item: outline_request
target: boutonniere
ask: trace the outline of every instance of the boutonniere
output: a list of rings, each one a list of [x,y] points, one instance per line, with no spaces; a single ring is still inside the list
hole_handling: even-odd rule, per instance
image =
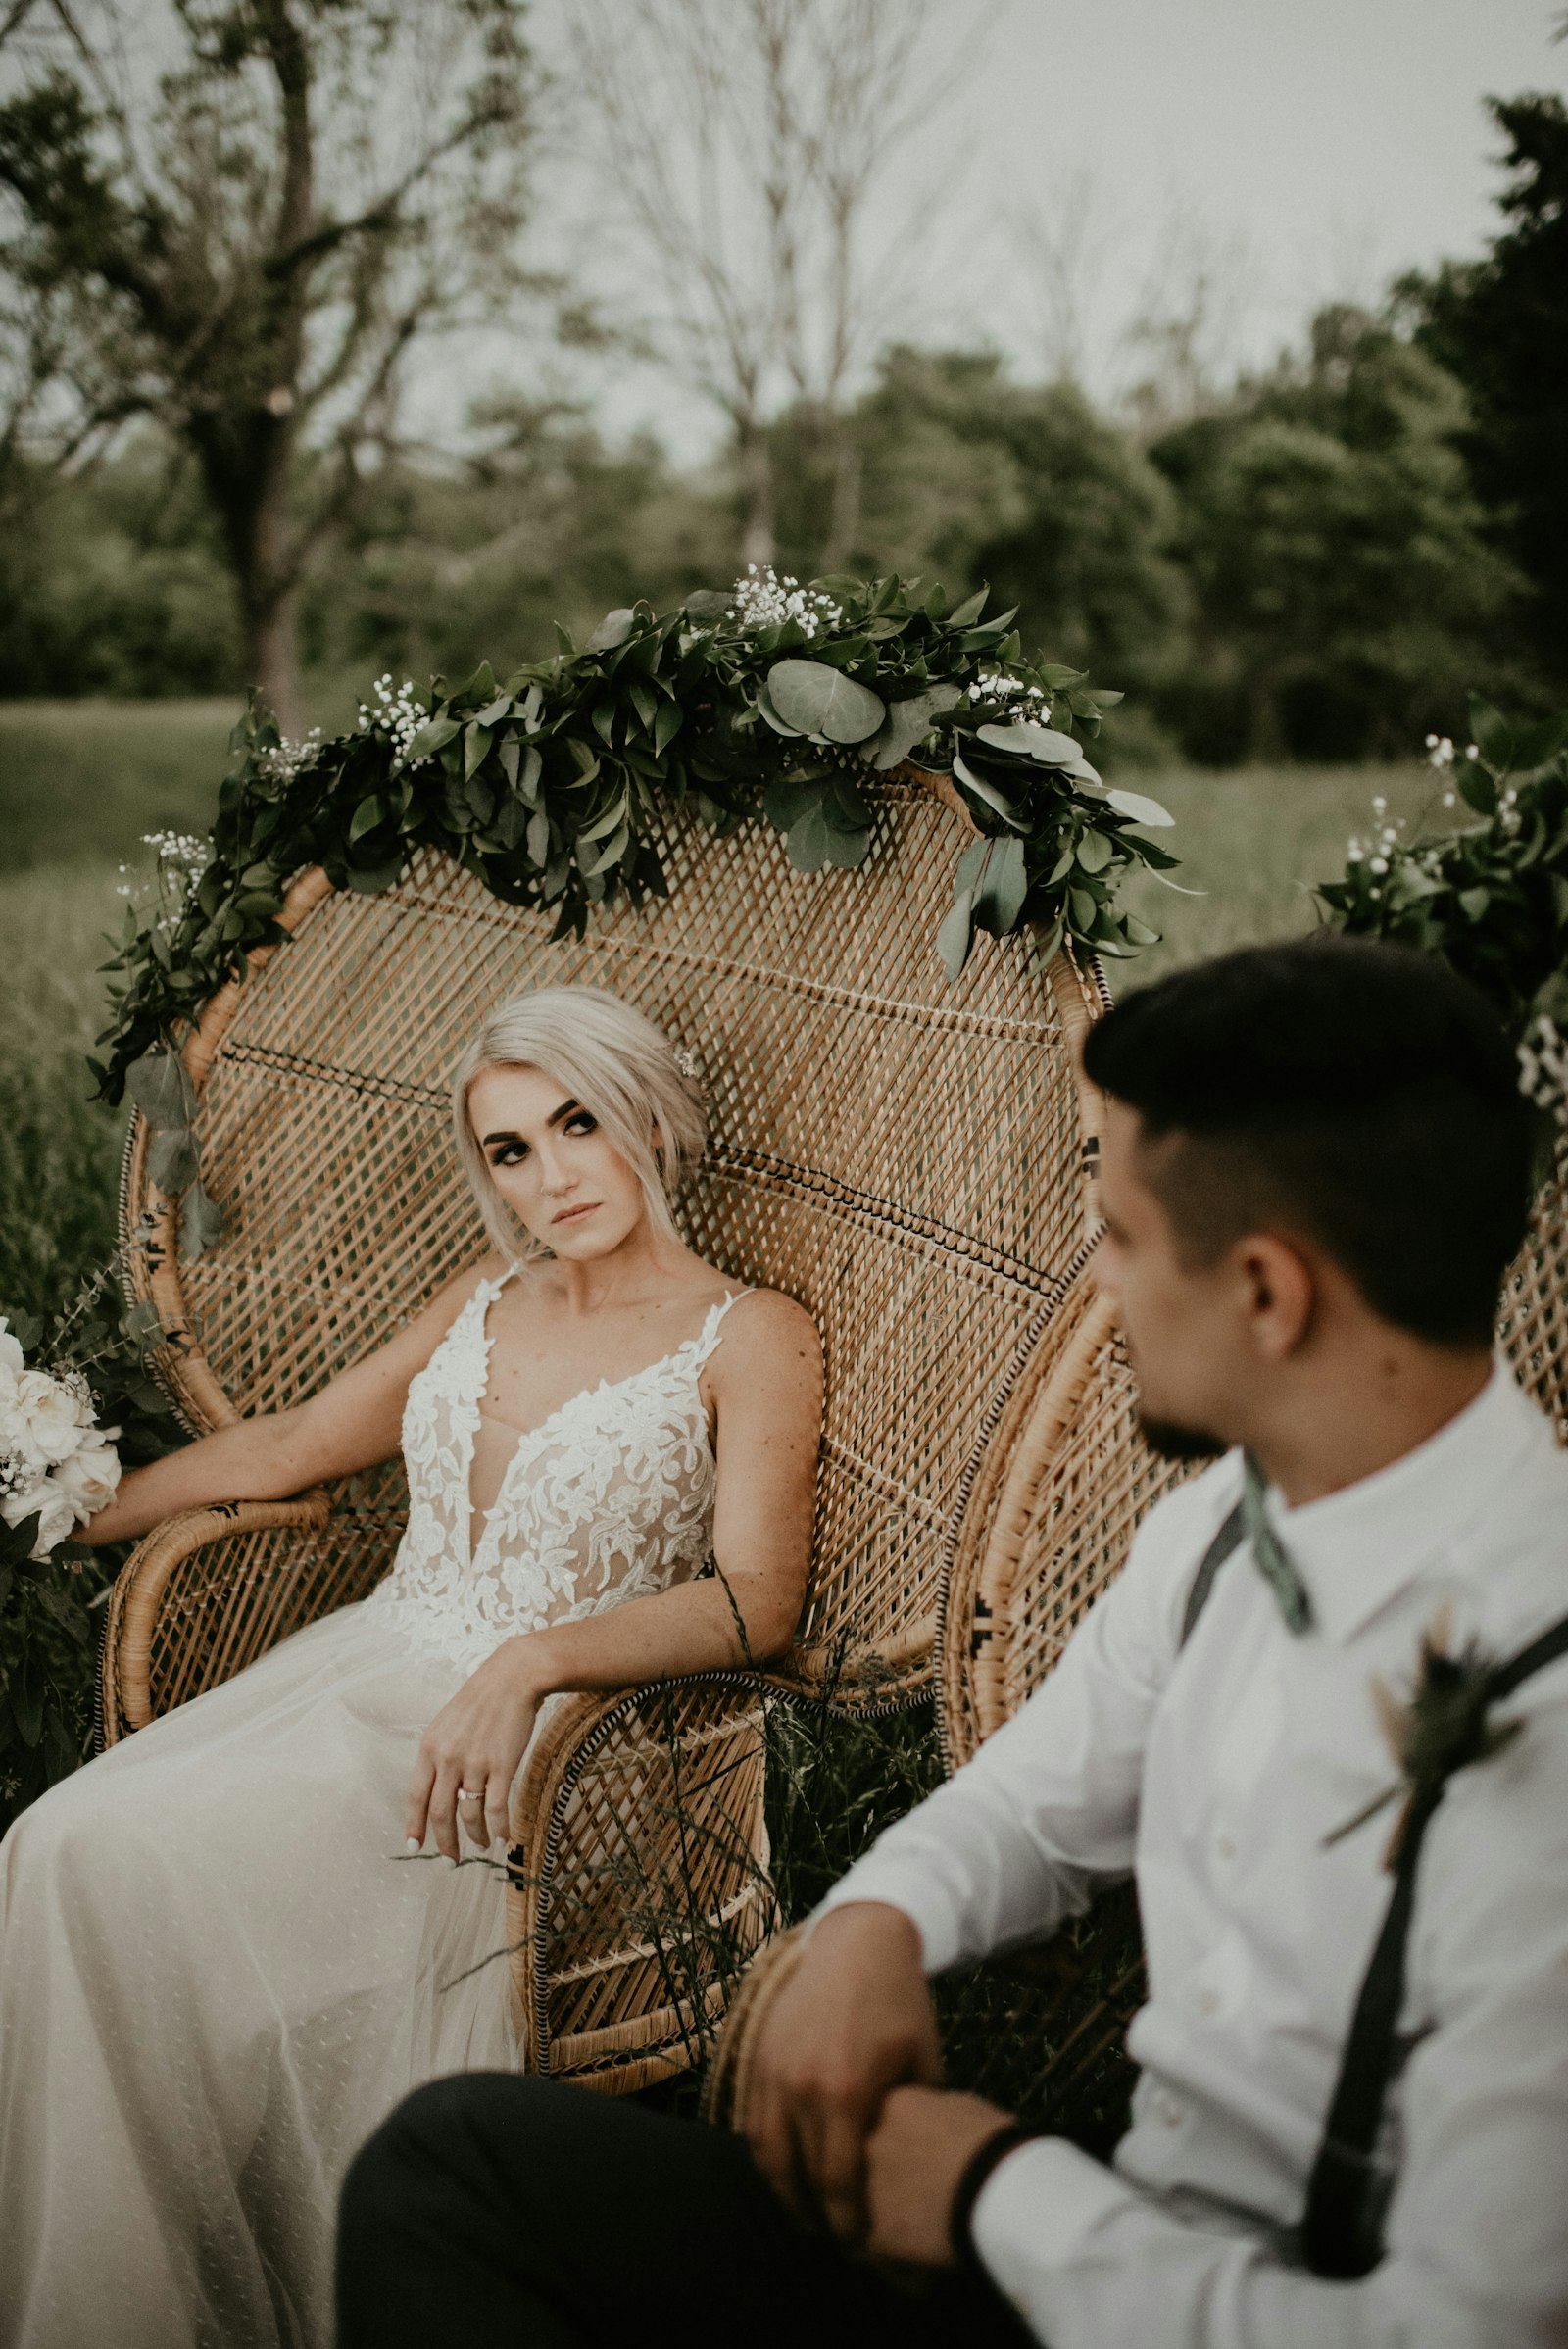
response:
[[[1371,1692],[1379,1723],[1399,1774],[1396,1781],[1322,1839],[1325,1848],[1345,1837],[1403,1794],[1401,1807],[1384,1855],[1384,1868],[1394,1871],[1414,1820],[1435,1809],[1454,1772],[1500,1752],[1519,1732],[1519,1721],[1491,1724],[1486,1717],[1494,1697],[1497,1661],[1472,1639],[1456,1653],[1450,1652],[1450,1611],[1446,1603],[1422,1637],[1417,1673],[1409,1697],[1402,1702],[1380,1676],[1372,1676]]]

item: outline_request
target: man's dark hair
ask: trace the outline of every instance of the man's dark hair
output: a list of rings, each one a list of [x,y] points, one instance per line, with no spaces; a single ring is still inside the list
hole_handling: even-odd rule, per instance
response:
[[[1129,995],[1090,1031],[1083,1057],[1088,1075],[1105,1092],[1138,1113],[1146,1141],[1173,1138],[1147,1170],[1189,1261],[1210,1262],[1247,1231],[1274,1227],[1314,1241],[1349,1275],[1371,1307],[1389,1322],[1440,1346],[1486,1344],[1493,1328],[1502,1274],[1522,1243],[1530,1199],[1534,1116],[1519,1090],[1516,1062],[1498,1016],[1483,996],[1434,956],[1371,941],[1319,938],[1230,953]]]

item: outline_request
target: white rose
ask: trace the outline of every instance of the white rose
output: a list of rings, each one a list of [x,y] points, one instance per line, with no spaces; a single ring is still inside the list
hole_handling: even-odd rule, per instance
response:
[[[9,1330],[7,1317],[0,1316],[0,1368],[14,1379],[22,1374],[24,1366],[24,1356],[20,1343]]]
[[[84,1522],[113,1499],[122,1474],[121,1463],[113,1446],[107,1443],[85,1445],[54,1469],[51,1482],[63,1492],[72,1502],[78,1522]]]
[[[38,1371],[26,1371],[18,1379],[13,1409],[25,1441],[45,1463],[52,1464],[67,1458],[78,1445],[80,1425],[78,1397],[49,1375]]]
[[[69,1496],[49,1478],[44,1478],[24,1493],[13,1493],[0,1501],[0,1514],[9,1525],[16,1526],[37,1513],[40,1520],[31,1557],[36,1563],[45,1560],[53,1546],[72,1533],[76,1522],[74,1509]]]

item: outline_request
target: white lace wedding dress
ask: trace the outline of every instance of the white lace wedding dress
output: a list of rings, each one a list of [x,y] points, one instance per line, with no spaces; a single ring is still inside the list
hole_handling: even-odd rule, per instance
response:
[[[334,2204],[348,2161],[368,2132],[412,2085],[444,2072],[514,2065],[504,1961],[466,1972],[505,1944],[502,1878],[490,1868],[401,1857],[405,1787],[423,1729],[472,1670],[508,1635],[590,1614],[690,1576],[708,1555],[716,1474],[698,1381],[732,1297],[714,1305],[696,1337],[628,1378],[579,1394],[522,1437],[482,1416],[489,1356],[488,1307],[510,1275],[482,1282],[410,1390],[403,1429],[412,1508],[394,1569],[370,1597],[297,1634],[227,1684],[164,1717],[53,1789],[21,1817],[0,1848],[0,2345],[13,2349],[329,2349]],[[471,1550],[470,1475],[477,1441],[515,1444]]]

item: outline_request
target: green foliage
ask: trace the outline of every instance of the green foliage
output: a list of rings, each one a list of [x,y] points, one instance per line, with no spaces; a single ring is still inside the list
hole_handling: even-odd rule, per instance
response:
[[[1451,766],[1456,795],[1482,819],[1476,824],[1400,841],[1392,829],[1348,862],[1345,876],[1317,892],[1339,926],[1355,934],[1383,937],[1439,954],[1496,1002],[1518,1035],[1539,1012],[1561,1021],[1568,1003],[1568,713],[1535,723],[1512,723],[1480,696],[1469,697],[1473,746]]]
[[[925,352],[899,346],[884,357],[877,381],[843,420],[823,420],[809,410],[793,413],[774,429],[780,543],[789,567],[804,576],[829,559],[833,522],[848,532],[834,565],[939,575],[960,592],[984,579],[1003,603],[1015,606],[1027,640],[1054,645],[1061,658],[1085,668],[1112,663],[1131,683],[1141,683],[1173,655],[1185,601],[1181,579],[1164,551],[1175,521],[1170,491],[1131,438],[1069,385],[1020,385],[994,353]],[[840,482],[846,471],[856,484],[853,515],[844,514]]]
[[[1178,667],[1161,706],[1194,757],[1222,759],[1280,753],[1331,759],[1392,753],[1452,708],[1450,677],[1501,652],[1517,578],[1493,548],[1455,442],[1466,416],[1460,387],[1425,353],[1360,313],[1337,307],[1314,320],[1309,357],[1241,390],[1229,411],[1170,433],[1152,451],[1181,501],[1177,551],[1193,586],[1197,638],[1208,656],[1197,677]]]
[[[391,886],[418,846],[444,849],[507,903],[555,910],[557,936],[584,932],[591,907],[622,890],[634,905],[666,889],[658,844],[663,813],[685,803],[721,832],[761,817],[787,833],[797,867],[859,863],[869,849],[872,810],[862,785],[906,751],[942,760],[964,752],[956,771],[984,830],[1000,843],[991,881],[960,881],[973,918],[1000,933],[1030,921],[1045,930],[1047,953],[1062,937],[1118,954],[1153,935],[1114,911],[1114,884],[1128,867],[1172,861],[1143,839],[1087,763],[1075,737],[1092,737],[1113,696],[1094,693],[1080,671],[1023,664],[1010,614],[985,621],[983,589],[950,613],[943,591],[895,578],[818,581],[808,612],[756,622],[716,590],[660,617],[644,603],[612,612],[580,652],[562,629],[560,652],[498,682],[488,664],[424,707],[383,699],[354,733],[304,748],[282,745],[272,722],[252,712],[234,731],[209,863],[176,918],[127,923],[106,1062],[94,1063],[106,1099],[118,1101],[132,1065],[176,1046],[179,1028],[240,965],[245,950],[283,938],[274,921],[291,875],[319,861],[335,885],[373,895]],[[1018,753],[981,740],[981,732],[1028,706],[1047,748]]]
[[[1511,177],[1499,200],[1508,223],[1484,260],[1446,264],[1433,278],[1408,277],[1399,290],[1420,319],[1419,340],[1464,386],[1472,412],[1462,441],[1477,490],[1492,512],[1494,534],[1532,585],[1522,617],[1539,667],[1556,693],[1568,686],[1568,647],[1562,617],[1568,607],[1568,107],[1556,93],[1492,102],[1491,110],[1505,142],[1502,165]]]

